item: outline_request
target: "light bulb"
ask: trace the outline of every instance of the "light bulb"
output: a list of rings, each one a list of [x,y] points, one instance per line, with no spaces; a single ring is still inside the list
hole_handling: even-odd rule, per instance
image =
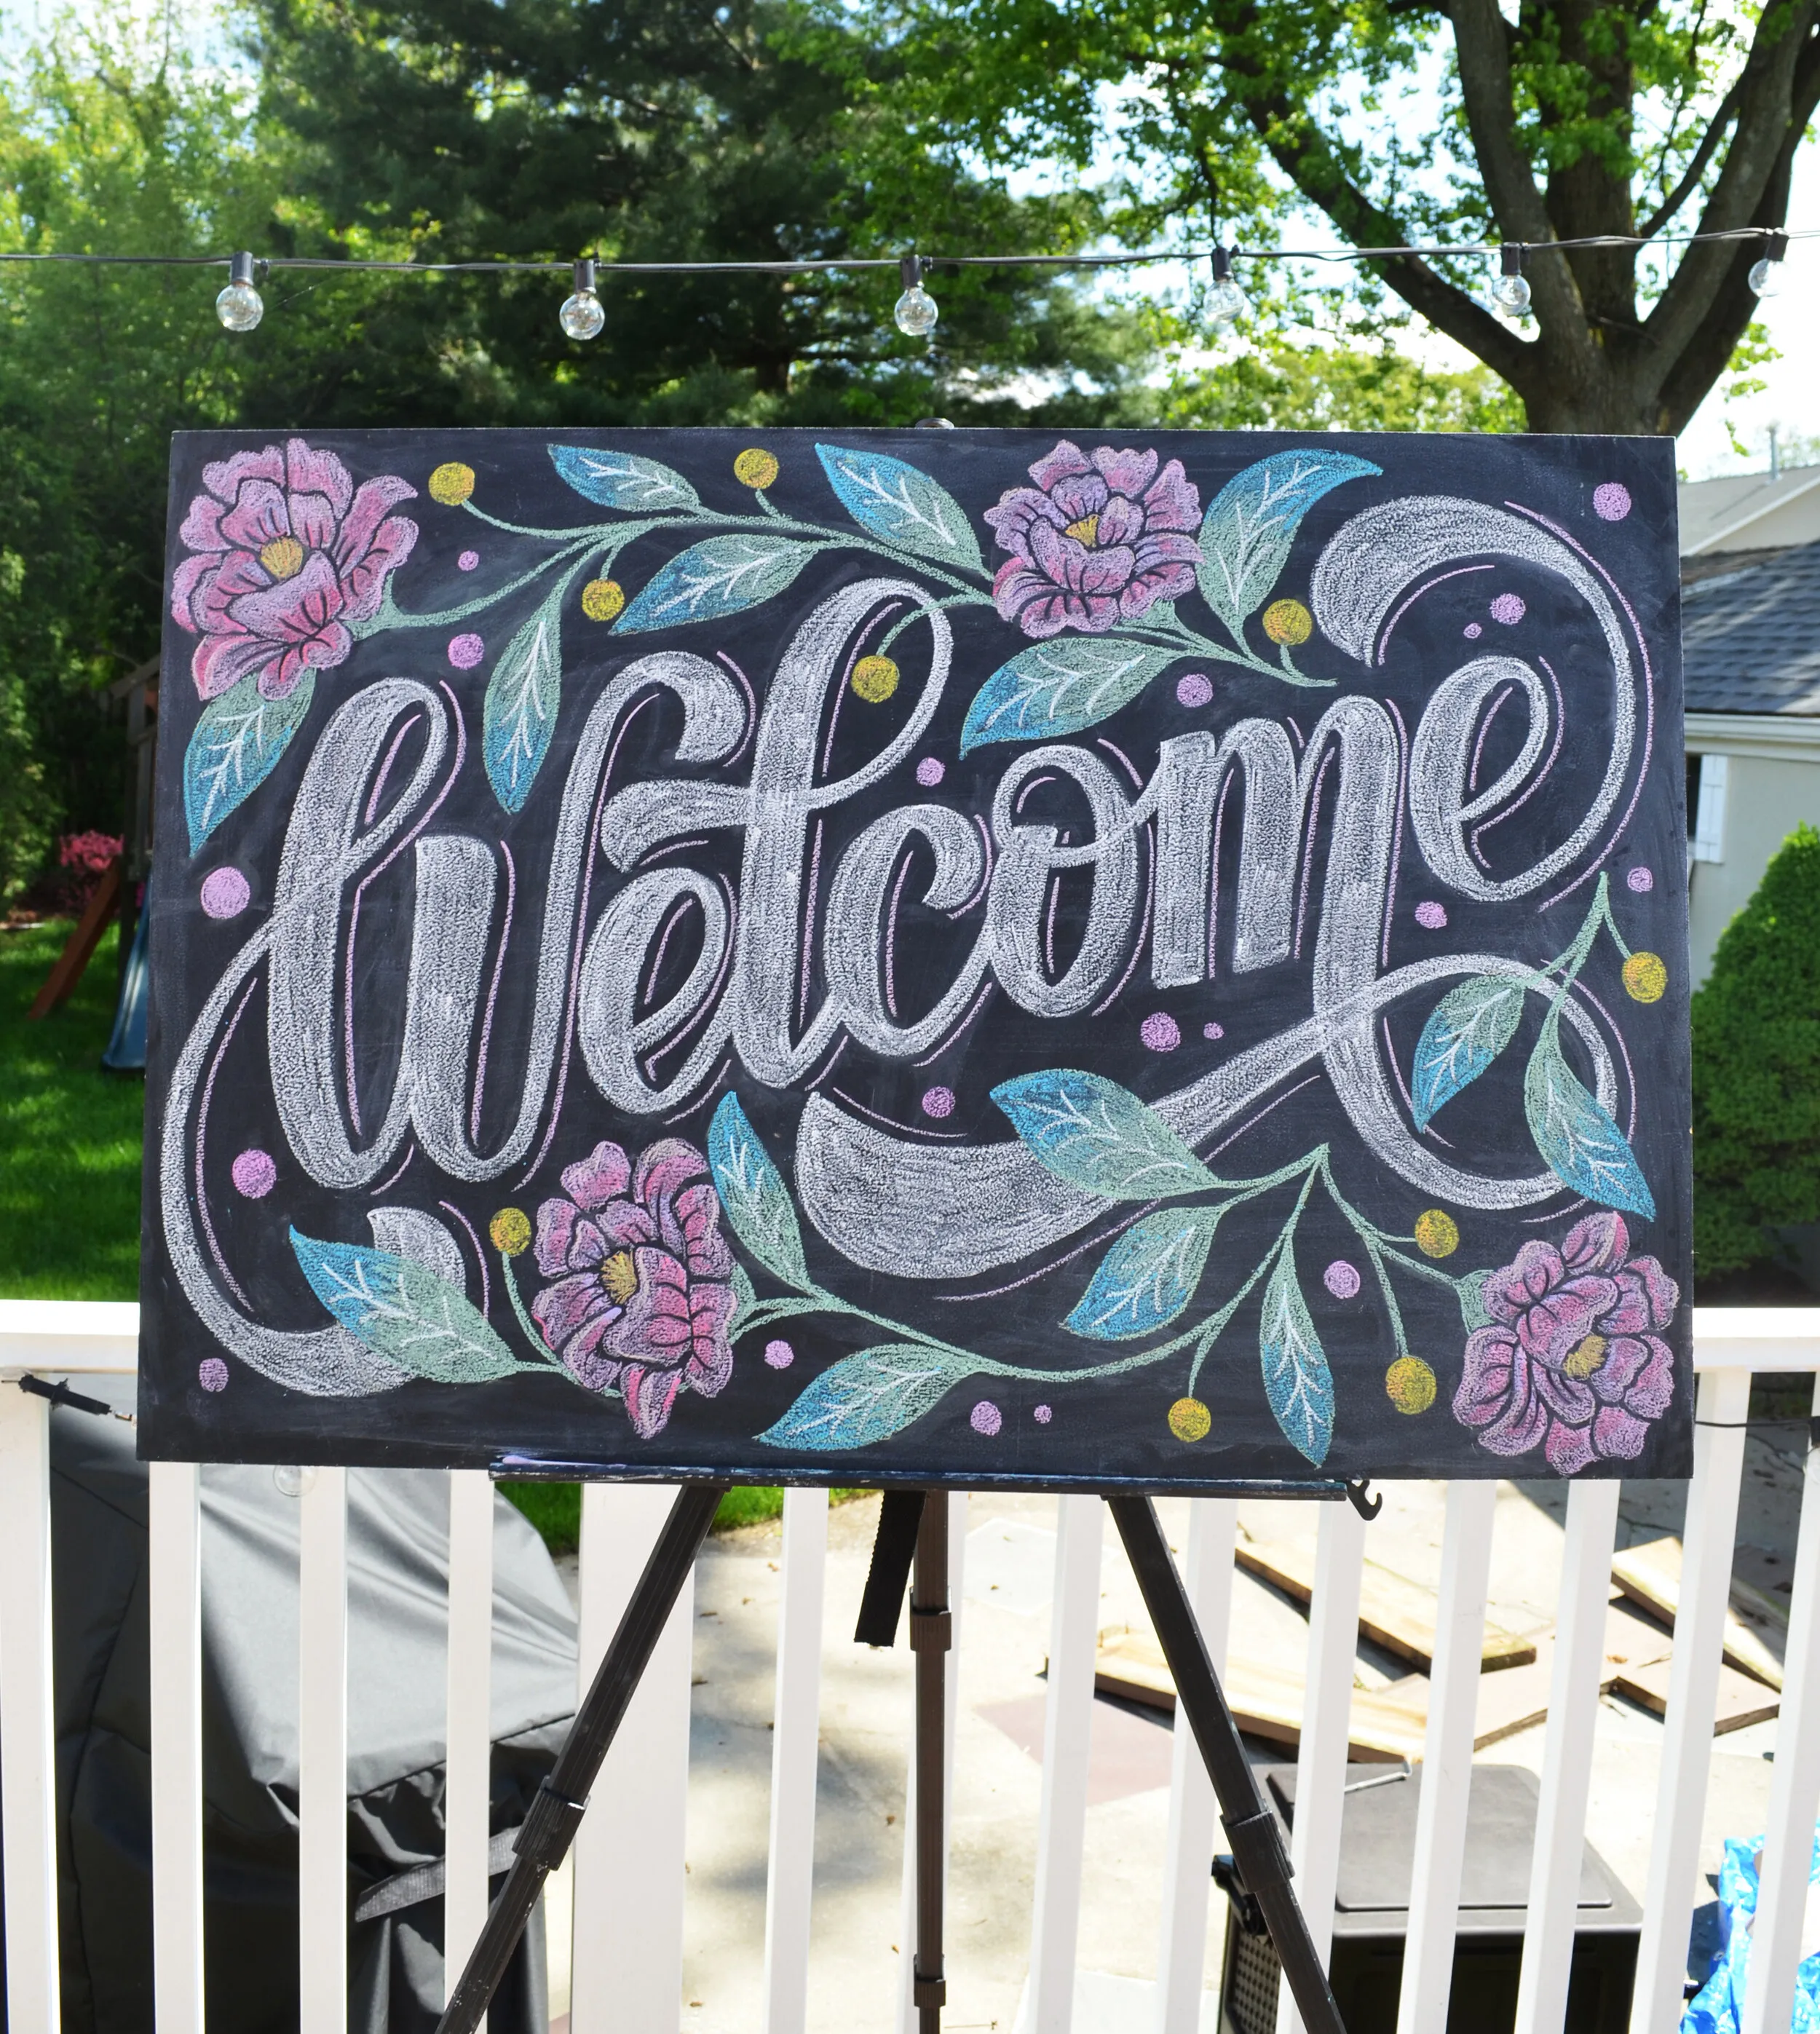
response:
[[[1777,294],[1781,283],[1781,264],[1766,257],[1758,260],[1750,269],[1747,278],[1749,288],[1759,297],[1771,297]]]
[[[921,286],[923,264],[920,257],[913,253],[900,258],[900,279],[903,290],[894,308],[894,320],[899,329],[910,336],[926,338],[938,322],[939,310],[936,302]]]
[[[1207,298],[1208,321],[1217,329],[1225,330],[1233,325],[1249,309],[1249,300],[1240,287],[1229,277],[1213,285]]]
[[[313,1488],[317,1480],[317,1473],[313,1468],[294,1465],[280,1465],[273,1469],[273,1482],[280,1494],[287,1497],[301,1498]]]
[[[215,299],[216,313],[222,326],[232,332],[252,332],[261,322],[265,308],[262,298],[253,283],[254,260],[250,253],[239,253],[231,257],[230,280]]]
[[[596,264],[591,258],[576,261],[573,269],[573,293],[563,302],[559,311],[559,321],[565,335],[573,340],[584,341],[596,338],[605,327],[605,312],[595,294]]]
[[[1524,275],[1517,272],[1500,274],[1493,283],[1491,295],[1495,306],[1507,317],[1514,320],[1522,317],[1529,312],[1532,298],[1531,286]]]

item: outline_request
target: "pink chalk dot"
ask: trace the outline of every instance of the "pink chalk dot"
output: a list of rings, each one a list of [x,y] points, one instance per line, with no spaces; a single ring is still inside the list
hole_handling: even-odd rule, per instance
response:
[[[945,775],[945,767],[939,759],[932,756],[922,759],[918,764],[915,773],[916,781],[925,788],[932,788],[941,783]]]
[[[465,572],[475,570],[481,561],[477,550],[470,549],[463,551],[457,559],[458,569]]]
[[[1593,498],[1595,512],[1600,519],[1611,522],[1623,520],[1628,514],[1632,506],[1632,498],[1627,487],[1620,482],[1608,482],[1596,487]]]
[[[1467,623],[1464,629],[1463,634],[1469,640],[1477,640],[1483,633],[1482,625],[1476,621]]]
[[[1337,1298],[1349,1299],[1356,1296],[1360,1288],[1360,1276],[1356,1267],[1344,1259],[1335,1259],[1327,1267],[1323,1274],[1323,1282],[1328,1291]]]
[[[1633,892],[1642,894],[1649,892],[1653,888],[1653,873],[1646,866],[1638,865],[1631,868],[1627,873],[1626,879],[1627,886]]]
[[[198,1381],[203,1389],[212,1393],[219,1393],[226,1388],[229,1381],[229,1372],[225,1361],[216,1357],[203,1360],[198,1368]]]
[[[995,1435],[1000,1432],[1002,1424],[1002,1414],[999,1408],[990,1401],[981,1401],[975,1405],[970,1415],[970,1424],[976,1432],[988,1437]]]
[[[276,1182],[276,1167],[270,1154],[255,1146],[242,1151],[233,1161],[230,1172],[235,1188],[246,1198],[257,1199],[269,1193]]]
[[[1034,1409],[1033,1417],[1038,1424],[1049,1424],[1053,1418],[1053,1409],[1045,1403],[1038,1405]]]
[[[1526,605],[1522,597],[1514,593],[1503,593],[1495,597],[1490,605],[1490,613],[1494,620],[1504,625],[1514,625],[1522,619],[1526,611]]]
[[[1184,707],[1199,708],[1210,704],[1214,695],[1214,689],[1210,680],[1205,674],[1195,672],[1185,674],[1176,682],[1176,692],[1179,702]]]
[[[1439,903],[1431,900],[1425,900],[1415,906],[1414,915],[1418,923],[1428,930],[1439,930],[1445,928],[1448,922],[1447,910]]]
[[[200,901],[205,913],[212,918],[223,921],[235,917],[248,906],[250,893],[246,877],[237,869],[230,865],[215,869],[204,880],[200,889]]]
[[[932,1118],[939,1119],[945,1118],[951,1113],[955,1105],[955,1098],[951,1090],[944,1086],[936,1086],[926,1091],[921,1098],[921,1106],[924,1113]]]
[[[1223,1026],[1216,1022],[1210,1022],[1203,1026],[1203,1038],[1210,1041],[1218,1041],[1225,1036]]]
[[[485,652],[484,640],[476,633],[465,632],[452,638],[448,646],[447,655],[451,665],[460,670],[471,670],[481,662]]]
[[[794,1352],[791,1345],[786,1340],[775,1339],[767,1343],[764,1353],[764,1359],[767,1366],[778,1370],[788,1368],[794,1360]]]
[[[1140,1038],[1146,1047],[1154,1052],[1162,1053],[1173,1050],[1180,1045],[1181,1034],[1176,1022],[1166,1013],[1158,1011],[1146,1018],[1140,1026]]]

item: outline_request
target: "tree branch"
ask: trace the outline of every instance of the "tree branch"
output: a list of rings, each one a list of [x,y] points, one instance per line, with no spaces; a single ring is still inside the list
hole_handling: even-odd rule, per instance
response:
[[[1680,180],[1654,212],[1636,231],[1644,237],[1653,237],[1674,217],[1699,183],[1707,166],[1736,113],[1743,95],[1743,74],[1735,81],[1711,118],[1705,133]]]

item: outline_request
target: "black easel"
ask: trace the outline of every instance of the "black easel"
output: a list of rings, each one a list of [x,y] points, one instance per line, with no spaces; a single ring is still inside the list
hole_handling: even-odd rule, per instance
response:
[[[587,1806],[587,1795],[729,1485],[700,1481],[680,1491],[550,1775],[543,1783],[515,1843],[514,1862],[438,2025],[437,2034],[476,2034],[548,1875],[565,1856]],[[1150,1499],[1146,1495],[1110,1493],[1108,1502],[1176,1685],[1178,1713],[1187,1717],[1211,1777],[1237,1871],[1261,1910],[1308,2034],[1345,2034],[1344,2025],[1291,1884],[1291,1867],[1276,1822],[1263,1802]],[[914,1563],[910,1626],[916,1664],[916,1783],[918,1925],[912,1980],[921,2034],[938,2034],[945,1992],[943,1945],[943,1829],[945,1811],[945,1656],[952,1644],[946,1492],[887,1490],[856,1634],[859,1642],[891,1644]],[[1369,1517],[1361,1487],[1335,1483],[1296,1493],[1349,1499]]]

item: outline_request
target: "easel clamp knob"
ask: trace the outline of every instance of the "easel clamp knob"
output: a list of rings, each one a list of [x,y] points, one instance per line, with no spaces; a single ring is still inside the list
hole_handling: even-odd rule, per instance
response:
[[[555,1869],[567,1853],[587,1806],[586,1797],[578,1801],[556,1792],[547,1778],[541,1784],[513,1845],[515,1853],[546,1871]]]
[[[910,1641],[913,1651],[931,1649],[944,1652],[952,1649],[952,1614],[947,1608],[923,1608],[911,1607]]]
[[[1280,1826],[1267,1807],[1242,1817],[1221,1817],[1222,1824],[1232,1843],[1234,1859],[1246,1887],[1255,1894],[1272,1886],[1288,1882],[1294,1870],[1283,1844]]]
[[[926,1976],[919,1965],[913,1965],[913,2005],[919,2010],[931,2008],[940,2010],[946,2006],[945,1977],[939,1974],[933,1976]]]

